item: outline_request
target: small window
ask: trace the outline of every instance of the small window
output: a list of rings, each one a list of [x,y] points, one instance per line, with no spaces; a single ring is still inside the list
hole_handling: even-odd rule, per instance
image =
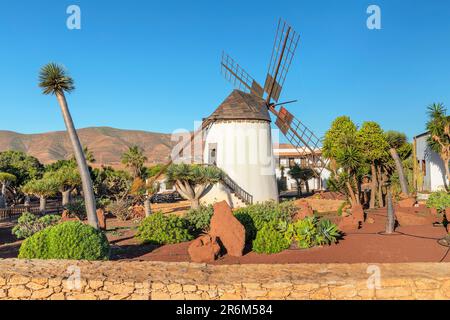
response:
[[[282,166],[286,167],[288,164],[288,159],[284,158],[280,158],[280,166]]]
[[[294,167],[295,165],[295,159],[293,158],[289,158],[289,165],[290,167]]]

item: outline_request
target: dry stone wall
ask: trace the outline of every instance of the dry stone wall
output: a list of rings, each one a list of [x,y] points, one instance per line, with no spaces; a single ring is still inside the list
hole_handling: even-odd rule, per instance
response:
[[[231,265],[225,266],[185,263],[141,262],[137,261],[107,262],[53,261],[32,261],[8,259],[0,261],[0,299],[100,300],[127,299],[145,300],[176,299],[221,299],[225,300],[240,299],[450,299],[450,263],[441,263],[381,264],[377,265],[359,264]]]

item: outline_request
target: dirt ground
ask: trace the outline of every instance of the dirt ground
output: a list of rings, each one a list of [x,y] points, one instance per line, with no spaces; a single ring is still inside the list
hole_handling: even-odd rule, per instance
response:
[[[379,233],[384,230],[386,221],[386,209],[379,209],[366,212],[368,217],[374,218],[374,223],[364,223],[362,229],[346,234],[343,240],[334,245],[309,249],[299,249],[293,248],[277,254],[267,255],[250,252],[239,258],[232,257],[225,255],[213,264],[242,264],[265,263],[376,263],[423,262],[450,262],[450,248],[439,245],[437,241],[444,237],[447,233],[444,227],[435,227],[431,225],[421,226],[397,227],[395,235],[383,235]],[[155,261],[189,261],[187,250],[190,243],[184,243],[159,247],[154,245],[142,245],[134,237],[138,225],[131,221],[123,222],[113,219],[107,219],[108,230],[107,235],[112,247],[112,259],[117,260],[125,259]],[[20,244],[10,234],[13,223],[0,223],[0,258],[11,258],[16,257]],[[162,205],[162,211],[181,214],[188,208],[188,203],[180,203],[176,205]]]

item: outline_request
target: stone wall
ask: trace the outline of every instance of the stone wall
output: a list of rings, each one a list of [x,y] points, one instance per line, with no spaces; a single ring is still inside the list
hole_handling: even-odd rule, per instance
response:
[[[238,265],[219,266],[187,263],[131,262],[29,261],[10,259],[0,261],[0,299],[139,299],[222,299],[226,300],[235,299],[450,299],[450,263],[440,263],[382,264],[377,265],[357,264]]]

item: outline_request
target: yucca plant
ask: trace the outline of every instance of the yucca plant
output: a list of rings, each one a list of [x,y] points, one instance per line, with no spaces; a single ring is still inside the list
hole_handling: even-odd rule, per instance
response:
[[[182,197],[190,201],[192,209],[198,209],[200,204],[200,200],[209,190],[212,185],[222,180],[224,175],[222,170],[216,167],[210,166],[206,166],[182,164],[174,164],[169,166],[166,173],[169,182],[174,183],[178,191]]]

